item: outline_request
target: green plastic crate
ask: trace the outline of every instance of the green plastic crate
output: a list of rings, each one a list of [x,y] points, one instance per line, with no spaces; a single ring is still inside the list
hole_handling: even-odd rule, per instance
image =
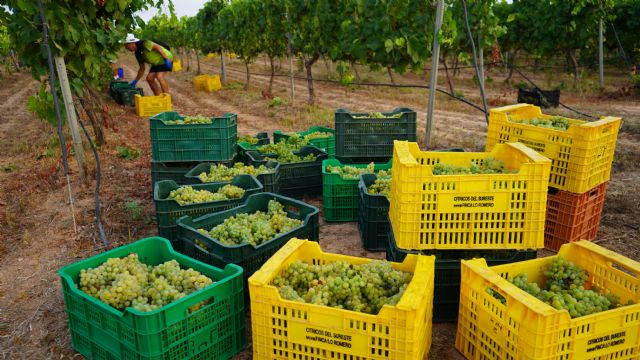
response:
[[[150,118],[150,128],[152,152],[152,159],[156,161],[224,161],[233,159],[236,153],[237,131],[237,114],[225,114],[220,117],[213,118],[211,124],[168,125],[164,122],[185,119],[176,112],[164,112]]]
[[[335,131],[334,129],[318,126],[314,126],[305,131],[294,133],[288,133],[278,130],[274,131],[273,135],[274,139],[274,143],[282,141],[286,141],[294,134],[301,138],[312,133],[317,132],[321,132],[330,133],[334,135],[330,137],[313,139],[309,141],[309,144],[318,148],[328,153],[328,158],[331,159],[335,157]]]
[[[266,166],[273,169],[273,173],[269,173],[258,175],[256,177],[263,187],[265,192],[277,192],[279,188],[280,168],[280,163],[267,163]],[[186,173],[184,177],[195,184],[203,182],[198,177],[198,175],[204,172],[209,172],[211,165],[216,165],[217,163],[208,162],[204,163],[201,163],[194,167]],[[228,167],[233,166],[233,162],[228,164],[224,165]]]
[[[72,347],[87,359],[108,360],[116,359],[133,360],[228,359],[246,347],[242,276],[243,270],[235,265],[225,266],[223,270],[190,258],[174,251],[168,240],[158,237],[151,237],[129,244],[64,267],[59,270],[71,339]],[[192,268],[214,280],[214,284],[152,312],[141,312],[131,308],[121,311],[109,306],[78,289],[77,284],[81,270],[97,267],[110,258],[126,256],[131,253],[137,253],[143,263],[155,265],[174,259],[184,268]],[[204,301],[212,302],[189,314],[189,308]]]
[[[211,183],[190,185],[196,190],[206,190],[214,192],[228,184],[234,185],[246,190],[243,198],[186,205],[180,205],[177,201],[167,198],[172,191],[181,187],[173,181],[169,180],[156,183],[154,191],[154,200],[156,208],[156,217],[159,235],[173,241],[177,241],[177,227],[176,223],[179,218],[186,215],[193,217],[223,211],[243,204],[250,195],[256,193],[263,191],[263,186],[253,175],[241,175],[236,177],[230,182]]]
[[[145,94],[142,88],[137,88],[131,85],[127,82],[117,81],[112,81],[109,87],[110,95],[115,102],[121,105],[131,106],[135,106],[135,95],[138,94],[142,96]]]
[[[153,189],[158,181],[167,180],[172,180],[181,185],[186,185],[194,183],[193,179],[186,178],[185,175],[190,170],[200,163],[198,162],[160,162],[151,160],[151,166],[152,188]]]
[[[246,152],[253,150],[257,150],[257,148],[261,146],[270,144],[269,136],[267,132],[260,132],[254,136],[258,139],[258,143],[253,145],[247,142],[241,141],[237,142],[238,151],[237,149],[241,161],[247,161]]]
[[[406,108],[398,108],[390,113],[381,113],[388,118],[371,118],[368,113],[362,113],[356,114],[344,109],[339,109],[335,111],[336,149],[336,158],[348,158],[355,162],[365,162],[369,159],[376,160],[393,158],[393,140],[399,140],[416,141],[416,111]],[[400,113],[403,114],[397,118],[389,117]]]
[[[389,261],[400,262],[409,254],[436,255],[434,281],[433,323],[457,322],[461,277],[461,260],[484,257],[490,266],[512,263],[536,258],[537,250],[493,250],[475,251],[453,250],[428,251],[404,250],[397,248],[391,223],[389,227],[386,259]]]
[[[358,184],[359,195],[358,214],[358,226],[362,244],[364,249],[373,252],[387,251],[387,246],[389,227],[388,215],[389,209],[389,201],[386,196],[378,194],[369,194],[366,189],[374,183],[377,178],[375,174],[362,174]]]
[[[351,166],[358,168],[366,168],[369,164],[343,164],[336,159],[330,159],[323,162],[322,167],[322,176],[323,214],[326,221],[331,222],[343,222],[358,221],[358,212],[359,192],[358,188],[359,178],[351,179],[343,179],[340,174],[330,173],[326,171],[328,165],[339,167]],[[383,164],[374,164],[374,171],[387,170],[392,169],[392,163],[390,159],[389,161]]]
[[[327,153],[313,146],[305,146],[293,154],[304,156],[311,154],[316,154],[316,160],[296,163],[280,163],[280,173],[278,189],[278,193],[282,195],[298,198],[308,195],[319,195],[322,191],[322,162],[327,159],[328,155]],[[256,151],[249,151],[247,155],[249,162],[255,166],[266,164],[272,162],[265,159],[268,156],[277,158],[276,154],[262,154]]]

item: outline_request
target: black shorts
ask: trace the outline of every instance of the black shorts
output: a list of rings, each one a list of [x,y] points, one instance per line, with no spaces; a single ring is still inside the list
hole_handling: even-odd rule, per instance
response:
[[[166,64],[163,64],[159,65],[152,65],[149,71],[150,73],[165,72],[170,72],[172,71],[167,68]]]

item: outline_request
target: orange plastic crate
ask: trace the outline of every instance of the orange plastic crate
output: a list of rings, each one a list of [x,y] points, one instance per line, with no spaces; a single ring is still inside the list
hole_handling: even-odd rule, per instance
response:
[[[608,181],[582,194],[577,194],[550,188],[547,197],[547,211],[545,229],[545,248],[551,249],[557,251],[565,243],[582,240],[595,240],[599,228]]]

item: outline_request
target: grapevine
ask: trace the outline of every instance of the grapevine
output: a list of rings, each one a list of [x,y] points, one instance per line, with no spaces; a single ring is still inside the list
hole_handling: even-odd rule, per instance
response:
[[[203,183],[212,182],[218,182],[231,181],[236,176],[246,174],[257,176],[263,174],[273,173],[275,170],[262,165],[257,168],[253,166],[249,165],[248,166],[241,162],[237,162],[232,167],[228,167],[222,164],[211,165],[209,172],[204,172],[198,175],[198,177]]]
[[[383,178],[381,179],[376,179],[374,183],[368,187],[367,191],[369,194],[380,195],[384,195],[389,200],[391,189],[391,178]]]
[[[329,173],[335,174],[339,174],[342,179],[349,180],[354,180],[358,179],[360,175],[369,173],[374,174],[379,178],[386,178],[391,176],[391,170],[381,170],[376,173],[374,169],[375,165],[373,162],[368,164],[365,168],[359,168],[352,166],[347,165],[345,166],[337,166],[327,165],[325,170]]]
[[[214,283],[211,279],[195,270],[191,269],[181,269],[179,263],[174,260],[167,261],[156,266],[147,265],[140,262],[137,254],[133,253],[126,257],[120,258],[111,258],[96,268],[81,270],[80,275],[79,288],[91,296],[119,310],[123,310],[128,307],[145,312],[156,310]]]
[[[170,125],[177,125],[200,124],[210,124],[212,123],[212,119],[208,117],[201,115],[198,115],[194,116],[187,116],[182,120],[170,120],[164,121],[165,124]]]
[[[513,173],[517,173],[518,170],[511,171],[507,169],[503,161],[498,160],[491,156],[484,159],[480,165],[472,163],[468,166],[463,166],[441,163],[435,164],[432,169],[433,175],[449,175],[472,174],[494,174]]]
[[[391,263],[385,261],[376,260],[362,265],[355,265],[342,261],[338,261],[320,265],[314,265],[300,261],[293,262],[282,275],[273,280],[273,285],[277,287],[280,294],[285,299],[372,314],[377,314],[385,304],[394,305],[398,303],[412,278],[412,274],[393,269]]]
[[[275,238],[277,236],[288,232],[302,225],[303,221],[288,217],[283,205],[275,200],[270,200],[268,204],[268,208],[267,212],[259,211],[250,214],[246,213],[237,214],[224,220],[224,222],[214,227],[210,230],[202,229],[198,229],[199,232],[217,240],[224,245],[239,245],[245,243],[249,243],[255,247]]]
[[[196,190],[191,186],[184,186],[171,191],[168,198],[176,201],[181,205],[185,205],[208,202],[242,198],[245,194],[245,190],[239,187],[228,184],[216,190],[218,192],[213,192],[206,190]]]
[[[562,131],[566,131],[570,126],[569,119],[564,117],[558,116],[554,116],[548,119],[537,118],[518,120],[519,121],[510,120],[519,123],[525,124]]]

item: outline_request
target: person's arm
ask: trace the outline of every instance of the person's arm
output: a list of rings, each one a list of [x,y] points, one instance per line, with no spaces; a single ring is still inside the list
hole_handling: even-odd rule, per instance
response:
[[[139,63],[139,69],[135,79],[131,82],[131,85],[135,87],[137,83],[143,76],[145,72],[146,68],[145,63]]]

